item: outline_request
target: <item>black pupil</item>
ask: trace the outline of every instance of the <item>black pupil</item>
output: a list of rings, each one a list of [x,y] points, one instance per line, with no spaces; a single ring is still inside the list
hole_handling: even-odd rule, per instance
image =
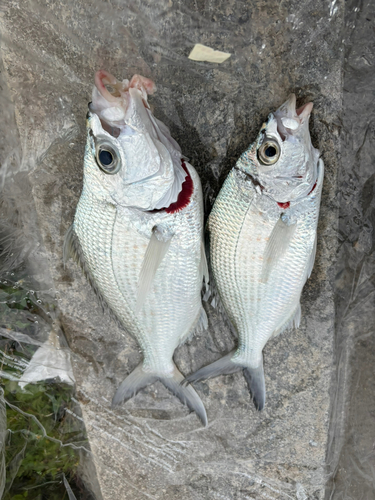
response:
[[[268,157],[272,157],[276,155],[276,151],[275,147],[271,146],[268,146],[265,151],[265,155]]]
[[[99,159],[102,165],[107,166],[111,165],[111,164],[113,161],[113,157],[111,153],[109,151],[105,150],[101,150],[99,154]]]

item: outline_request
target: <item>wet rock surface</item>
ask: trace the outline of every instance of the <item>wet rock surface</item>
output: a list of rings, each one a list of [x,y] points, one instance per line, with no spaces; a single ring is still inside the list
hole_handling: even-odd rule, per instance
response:
[[[15,106],[15,115],[29,177],[48,266],[60,298],[61,324],[72,352],[77,389],[104,499],[142,499],[270,498],[323,499],[326,479],[325,459],[329,422],[334,353],[334,297],[337,209],[336,189],[338,138],[342,91],[341,73],[343,8],[341,3],[284,1],[128,2],[37,1],[28,3],[6,0],[0,19],[2,33],[1,48],[7,85]],[[159,383],[147,388],[121,408],[112,411],[110,401],[121,380],[140,362],[139,346],[101,309],[93,291],[74,263],[62,264],[62,243],[66,231],[72,221],[82,187],[85,116],[96,69],[104,68],[119,78],[129,78],[136,72],[155,80],[158,90],[151,101],[156,117],[164,121],[202,178],[207,213],[228,171],[255,136],[268,113],[283,103],[290,92],[296,92],[299,105],[314,101],[311,129],[314,146],[320,149],[326,169],[319,226],[317,258],[314,271],[302,294],[302,326],[269,342],[264,350],[267,397],[266,409],[258,414],[251,403],[246,383],[241,373],[221,377],[195,385],[208,411],[208,429]],[[227,353],[236,343],[218,312],[208,304],[209,331],[176,350],[175,363],[185,375]],[[187,56],[196,42],[233,54],[223,65],[189,61]]]

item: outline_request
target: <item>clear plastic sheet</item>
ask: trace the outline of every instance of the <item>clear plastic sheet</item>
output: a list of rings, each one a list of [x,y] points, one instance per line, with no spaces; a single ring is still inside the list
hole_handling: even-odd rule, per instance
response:
[[[6,0],[1,11],[0,105],[3,119],[0,128],[0,377],[0,496],[6,500],[34,499],[162,499],[314,499],[367,500],[375,495],[374,431],[373,250],[374,201],[373,140],[374,49],[370,42],[375,18],[370,2],[340,2],[177,1],[45,2],[41,0],[22,2]],[[63,268],[61,248],[64,234],[72,220],[82,184],[82,162],[85,137],[84,121],[95,70],[103,68],[122,79],[137,72],[155,80],[159,92],[150,100],[156,117],[164,121],[202,178],[207,213],[227,173],[256,134],[262,122],[293,90],[300,104],[315,101],[311,127],[313,144],[321,150],[326,168],[316,266],[302,296],[302,328],[272,341],[265,351],[267,407],[261,415],[254,413],[242,377],[233,375],[196,386],[208,410],[210,425],[206,431],[161,385],[150,386],[119,410],[111,410],[110,401],[117,385],[140,361],[139,347],[103,311],[73,262]],[[175,360],[185,375],[230,350],[236,342],[216,310],[207,305],[210,329],[177,351]],[[221,64],[187,59],[196,42],[232,55]]]
[[[58,299],[45,263],[45,255],[41,249],[41,237],[36,227],[36,213],[32,202],[31,189],[26,173],[29,167],[19,145],[14,117],[14,109],[2,79],[0,99],[3,121],[1,129],[2,145],[0,152],[1,163],[0,230],[0,485],[0,497],[4,499],[44,498],[59,499],[67,495],[70,500],[77,498],[93,499],[93,495],[85,485],[84,479],[89,471],[90,452],[79,406],[74,398],[74,383],[69,350],[59,323]],[[89,482],[91,489],[95,484],[95,480]]]
[[[341,157],[338,181],[339,209],[339,247],[337,265],[336,292],[336,374],[331,421],[331,434],[328,447],[327,462],[331,476],[327,489],[327,498],[345,500],[369,500],[375,497],[375,451],[374,447],[375,425],[374,415],[375,407],[375,358],[375,294],[374,283],[375,261],[374,245],[375,171],[374,107],[375,75],[375,47],[372,41],[375,22],[375,8],[372,2],[347,2],[344,34],[345,40],[343,111],[340,127]]]
[[[74,379],[70,359],[70,353],[61,331],[57,328],[58,304],[50,290],[44,291],[29,287],[32,278],[19,268],[2,274],[0,284],[0,309],[1,325],[0,329],[1,389],[1,435],[0,439],[1,453],[1,486],[4,499],[35,498],[62,498],[66,490],[69,500],[76,498],[74,491],[81,498],[93,499],[83,481],[85,464],[90,460],[90,453],[79,407],[74,397]]]

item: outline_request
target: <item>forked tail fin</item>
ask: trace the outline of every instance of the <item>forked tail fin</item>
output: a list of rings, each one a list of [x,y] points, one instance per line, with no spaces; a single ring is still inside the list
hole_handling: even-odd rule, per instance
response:
[[[206,412],[203,404],[199,396],[191,385],[186,386],[182,385],[184,378],[175,365],[172,377],[161,376],[156,374],[150,374],[144,371],[141,363],[128,375],[120,385],[112,401],[112,406],[118,405],[127,401],[145,387],[157,381],[159,381],[184,404],[198,415],[204,426],[208,424]]]
[[[256,368],[252,368],[246,367],[243,370],[244,376],[247,382],[249,390],[253,400],[255,406],[258,411],[260,411],[264,408],[266,396],[265,382],[264,378],[263,359],[262,360],[260,366]]]
[[[194,373],[186,377],[186,382],[194,382],[215,377],[219,375],[233,373],[242,369],[249,388],[252,399],[257,410],[263,410],[265,403],[265,386],[263,364],[263,358],[258,368],[252,368],[246,365],[241,365],[234,362],[232,360],[235,350],[230,352],[230,353],[209,365],[203,367]]]

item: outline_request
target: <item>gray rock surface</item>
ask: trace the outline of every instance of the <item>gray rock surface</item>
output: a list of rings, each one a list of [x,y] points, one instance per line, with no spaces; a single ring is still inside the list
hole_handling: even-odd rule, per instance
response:
[[[341,69],[342,61],[341,34],[343,15],[342,2],[261,1],[185,1],[85,2],[78,0],[20,2],[6,0],[0,16],[1,50],[9,90],[15,105],[16,120],[33,193],[38,223],[48,257],[47,263],[60,298],[61,322],[73,354],[77,389],[104,499],[227,499],[260,498],[305,500],[324,498],[325,460],[329,422],[333,359],[334,308],[333,291],[337,209],[335,191],[337,170],[338,124],[342,94]],[[311,125],[313,144],[320,149],[326,166],[316,265],[302,295],[302,327],[268,342],[264,354],[268,401],[265,410],[258,414],[252,406],[244,378],[239,373],[196,384],[207,410],[210,425],[204,430],[197,419],[158,383],[146,389],[117,411],[110,408],[110,402],[119,383],[139,363],[141,355],[135,342],[101,310],[96,297],[74,263],[62,267],[62,241],[72,220],[82,187],[82,165],[85,136],[85,117],[95,70],[103,68],[122,79],[138,72],[155,80],[159,91],[152,100],[155,115],[166,123],[201,176],[208,211],[229,169],[255,136],[263,120],[294,91],[300,103],[315,102]],[[236,343],[218,313],[208,305],[209,330],[178,349],[174,360],[185,375],[223,355]],[[223,65],[193,62],[186,58],[196,42],[233,54]]]

